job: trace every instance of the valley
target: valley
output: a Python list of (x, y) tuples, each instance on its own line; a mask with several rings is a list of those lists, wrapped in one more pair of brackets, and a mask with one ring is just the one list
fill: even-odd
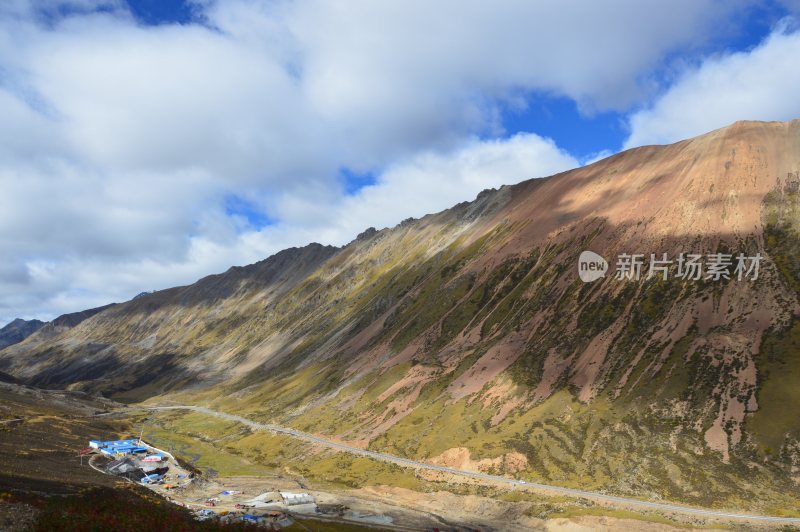
[[(101, 422), (142, 428), (146, 441), (169, 446), (213, 478), (284, 477), (338, 496), (405, 502), (415, 511), (439, 515), (448, 525), (498, 529), (555, 527), (558, 520), (632, 519), (662, 527), (748, 527), (795, 526), (800, 515), (800, 422), (796, 382), (800, 362), (800, 120), (788, 122), (741, 122), (673, 145), (636, 148), (570, 171), (482, 192), (472, 201), (382, 230), (369, 228), (343, 248), (310, 243), (184, 286), (143, 294), (129, 301), (54, 320), (0, 350), (0, 376), (10, 384), (115, 402), (113, 416), (83, 419), (74, 431), (75, 439)], [(646, 275), (633, 279), (610, 274), (586, 283), (578, 276), (578, 256), (587, 249), (610, 261), (628, 252), (645, 256), (762, 256), (758, 278), (737, 279), (732, 264), (721, 278), (682, 279), (673, 263), (670, 276)], [(439, 503), (446, 500), (462, 510), (474, 502), (476, 510), (458, 519)], [(491, 500), (503, 510), (482, 520)]]
[(688, 507), (672, 504), (624, 498), (605, 494), (536, 483), (495, 475), (414, 461), (383, 453), (374, 452), (329, 440), (306, 433), (283, 427), (254, 422), (233, 414), (222, 413), (201, 407), (187, 406), (166, 406), (162, 407), (151, 407), (151, 410), (188, 410), (234, 422), (257, 430), (280, 434), (285, 434), (297, 439), (359, 456), (365, 456), (375, 460), (414, 469), (420, 469), (446, 475), (461, 476), (477, 480), (481, 485), (500, 486), (506, 487), (513, 486), (524, 492), (530, 491), (547, 495), (561, 494), (576, 498), (581, 498), (603, 503), (611, 503), (620, 508), (644, 508), (690, 515), (747, 521), (800, 524), (800, 517), (783, 517), (750, 515)]
[[(269, 436), (257, 449), (288, 456), (281, 464), (237, 450), (252, 444), (230, 437), (246, 433), (244, 424), (203, 414), (132, 409), (105, 399), (67, 392), (39, 390), (21, 386), (0, 384), (4, 416), (16, 415), (0, 433), (0, 480), (0, 527), (5, 530), (76, 530), (91, 529), (101, 503), (106, 510), (103, 518), (121, 528), (136, 523), (159, 527), (167, 523), (193, 523), (189, 510), (204, 508), (203, 501), (229, 489), (237, 493), (214, 507), (215, 512), (236, 511), (234, 503), (276, 489), (310, 492), (321, 505), (350, 508), (348, 512), (365, 517), (344, 519), (312, 513), (292, 513), (294, 523), (285, 530), (423, 530), (435, 527), (445, 530), (568, 530), (570, 526), (613, 522), (632, 530), (707, 525), (705, 520), (597, 505), (586, 499), (572, 499), (511, 489), (504, 483), (430, 467), (428, 472), (412, 472), (366, 457), (349, 458), (345, 453), (328, 454), (317, 445), (309, 446), (282, 436)], [(102, 472), (77, 452), (98, 435), (127, 435), (142, 429), (145, 439), (158, 443), (189, 463), (199, 476), (185, 490), (164, 490), (159, 484), (147, 488)], [(239, 530), (233, 525), (219, 526), (211, 522), (197, 522), (192, 526), (202, 530)], [(370, 526), (369, 519), (383, 519), (386, 524)], [(759, 530), (757, 519), (747, 526)], [(183, 427), (191, 427), (191, 434), (182, 433)], [(69, 514), (71, 521), (62, 521)]]

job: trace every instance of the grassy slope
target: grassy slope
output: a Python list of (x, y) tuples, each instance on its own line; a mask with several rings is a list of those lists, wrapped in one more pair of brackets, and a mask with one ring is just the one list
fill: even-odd
[(74, 493), (91, 486), (116, 486), (115, 480), (92, 469), (85, 463), (81, 468), (78, 451), (87, 446), (89, 440), (126, 434), (127, 425), (112, 423), (98, 419), (77, 418), (69, 405), (64, 405), (56, 398), (42, 399), (34, 395), (24, 395), (0, 388), (0, 403), (2, 411), (12, 413), (8, 418), (22, 416), (23, 422), (0, 425), (0, 484), (3, 488), (24, 491), (40, 491), (50, 493)]
[[(410, 470), (370, 459), (326, 450), (314, 449), (306, 444), (287, 437), (261, 432), (251, 433), (240, 426), (232, 428), (229, 422), (201, 414), (181, 412), (162, 412), (148, 418), (151, 426), (159, 428), (150, 431), (152, 440), (162, 446), (174, 445), (177, 452), (185, 458), (200, 457), (196, 464), (212, 469), (221, 476), (287, 476), (300, 479), (312, 489), (331, 490), (387, 485), (429, 493), (444, 491), (464, 495), (476, 495), (495, 498), (502, 501), (527, 503), (526, 515), (543, 519), (590, 515), (607, 516), (685, 527), (685, 522), (669, 519), (657, 513), (622, 511), (595, 505), (589, 501), (557, 496), (541, 496), (530, 493), (477, 485), (468, 481), (452, 479), (437, 480), (419, 475)], [(240, 460), (246, 460), (252, 465), (243, 470)]]
[[(748, 421), (748, 427), (759, 446), (759, 455), (791, 463), (796, 468), (800, 467), (800, 418), (796, 411), (800, 401), (800, 388), (797, 384), (800, 380), (800, 318), (795, 317), (787, 327), (769, 331), (763, 339), (759, 356), (760, 385), (758, 395), (759, 408)], [(796, 175), (794, 180), (789, 179), (782, 189), (774, 191), (765, 199), (766, 247), (781, 273), (781, 279), (788, 289), (800, 295), (800, 190), (800, 180)]]
[[(647, 345), (651, 333), (674, 306), (692, 298), (714, 297), (715, 287), (650, 281), (615, 292), (600, 283), (589, 293), (576, 283), (560, 287), (553, 281), (559, 270), (548, 267), (552, 262), (563, 263), (565, 250), (579, 248), (570, 241), (505, 262), (498, 267), (466, 277), (466, 266), (479, 252), (484, 240), (463, 253), (435, 256), (422, 270), (429, 272), (427, 279), (416, 284), (414, 300), (392, 318), (402, 326), (384, 336), (398, 350), (420, 334), (418, 323), (430, 324), (446, 315), (459, 325), (482, 322), (487, 337), (461, 367), (425, 385), (410, 414), (370, 443), (371, 448), (423, 459), (457, 446), (468, 447), (474, 459), (497, 457), (514, 449), (525, 454), (530, 464), (522, 477), (574, 486), (611, 490), (636, 496), (660, 497), (709, 506), (746, 507), (756, 510), (771, 507), (797, 513), (798, 490), (779, 463), (754, 464), (745, 449), (727, 465), (703, 443), (702, 432), (713, 421), (715, 384), (726, 377), (698, 348), (687, 360), (687, 348), (698, 334), (694, 328), (672, 348), (657, 376), (645, 370), (650, 361), (646, 357), (634, 368), (622, 397), (616, 398), (613, 387), (632, 364), (637, 346)], [(553, 318), (508, 373), (521, 391), (537, 385), (544, 357), (553, 348), (566, 354), (581, 351), (592, 337), (620, 316), (624, 309), (621, 301), (636, 300), (627, 319), (628, 324), (612, 346), (606, 391), (590, 404), (579, 403), (567, 387), (536, 406), (516, 409), (496, 427), (489, 421), (497, 411), (470, 397), (452, 402), (443, 390), (493, 344), (492, 333), (511, 333), (537, 312), (551, 310)], [(323, 434), (361, 434), (391, 402), (409, 392), (405, 388), (379, 402), (377, 398), (412, 367), (408, 363), (374, 371), (337, 393), (336, 399), (357, 396), (344, 410), (338, 400), (327, 400), (295, 417), (286, 413), (333, 387), (339, 376), (330, 372), (331, 365), (311, 364), (297, 372), (252, 386), (243, 397), (210, 401), (224, 409), (235, 410), (262, 419), (274, 419)], [(432, 355), (453, 336), (444, 326), (430, 341)], [(677, 404), (687, 401), (692, 412), (706, 412), (697, 431), (697, 418), (678, 413)], [(572, 334), (562, 334), (576, 314), (578, 324)], [(193, 402), (210, 400), (210, 395), (191, 396)], [(766, 395), (765, 404), (780, 404)], [(435, 358), (417, 361), (435, 365)], [(631, 457), (637, 457), (635, 467), (631, 467)], [(652, 345), (653, 354), (663, 346)]]

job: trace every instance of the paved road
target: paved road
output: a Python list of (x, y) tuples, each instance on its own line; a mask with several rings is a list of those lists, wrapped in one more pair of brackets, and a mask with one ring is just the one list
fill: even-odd
[(617, 505), (637, 507), (706, 517), (790, 524), (800, 524), (800, 518), (733, 513), (679, 505), (665, 502), (655, 502), (622, 497), (596, 492), (512, 479), (506, 477), (430, 464), (416, 461), (384, 453), (367, 450), (319, 437), (302, 431), (270, 424), (256, 422), (237, 415), (212, 410), (204, 407), (183, 405), (178, 406), (149, 407), (148, 410), (191, 410), (241, 423), (255, 429), (269, 431), (294, 437), (303, 440), (358, 455), (365, 456), (378, 460), (408, 467), (436, 471), (540, 491), (613, 503)]

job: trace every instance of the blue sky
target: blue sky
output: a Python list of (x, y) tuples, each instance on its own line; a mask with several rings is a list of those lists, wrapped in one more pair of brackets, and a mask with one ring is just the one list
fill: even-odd
[(544, 94), (529, 96), (529, 102), (526, 108), (521, 110), (505, 109), (502, 120), (503, 126), (508, 134), (523, 132), (535, 132), (540, 135), (551, 138), (561, 147), (582, 161), (600, 152), (619, 150), (626, 136), (625, 125), (622, 115), (618, 112), (601, 112), (589, 114), (581, 113), (576, 102), (566, 97), (560, 97)]
[(0, 195), (0, 324), (19, 317), (49, 319), (56, 315), (129, 298), (141, 292), (187, 283), (237, 264), (250, 264), (282, 249), (313, 242), (343, 246), (368, 226), (385, 227), (474, 198), (480, 190), (556, 173), (636, 145), (671, 143), (744, 119), (787, 120), (800, 117), (799, 0), (565, 1), (407, 0), (396, 4), (361, 0), (193, 0), (13, 0), (0, 5)]
[(181, 24), (189, 23), (194, 19), (192, 6), (188, 3), (181, 0), (139, 0), (127, 2), (136, 19), (145, 24), (155, 25), (176, 23)]

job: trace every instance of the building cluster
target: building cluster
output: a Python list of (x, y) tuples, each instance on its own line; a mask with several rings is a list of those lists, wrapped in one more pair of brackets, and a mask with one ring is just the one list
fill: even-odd
[(142, 484), (149, 484), (162, 483), (169, 469), (166, 458), (162, 453), (148, 453), (151, 449), (139, 440), (128, 439), (124, 440), (105, 441), (91, 440), (86, 451), (91, 452), (98, 452), (110, 459), (105, 465), (105, 471), (110, 474), (117, 475)]

